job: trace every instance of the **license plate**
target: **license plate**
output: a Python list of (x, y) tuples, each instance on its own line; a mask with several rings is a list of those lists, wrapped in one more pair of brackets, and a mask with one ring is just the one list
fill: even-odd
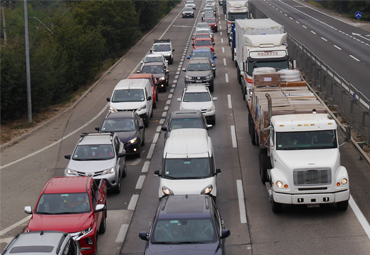
[(202, 83), (202, 80), (196, 80), (196, 83)]

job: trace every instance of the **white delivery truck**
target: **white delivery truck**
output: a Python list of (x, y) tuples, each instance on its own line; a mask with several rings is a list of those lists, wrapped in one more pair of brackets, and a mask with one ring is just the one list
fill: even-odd
[(249, 17), (248, 0), (227, 0), (226, 5), (226, 14), (227, 28), (226, 26), (229, 41), (229, 45), (232, 41), (235, 24), (235, 20), (238, 19), (246, 19)]
[(250, 90), (253, 86), (253, 80), (252, 76), (254, 68), (259, 67), (273, 67), (278, 70), (287, 69), (289, 68), (289, 62), (287, 46), (287, 35), (284, 31), (284, 27), (271, 19), (267, 18), (268, 19), (257, 19), (237, 20), (235, 24), (235, 35), (236, 45), (234, 54), (237, 68), (237, 78), (242, 87), (242, 94), (244, 99), (250, 96)]
[[(316, 206), (323, 204), (336, 203), (338, 209), (343, 211), (347, 209), (350, 195), (348, 174), (346, 168), (340, 165), (340, 156), (336, 122), (328, 115), (326, 107), (320, 103), (315, 96), (308, 88), (304, 81), (281, 81), (281, 77), (285, 72), (255, 72), (260, 68), (256, 68), (254, 75), (254, 86), (251, 98), (247, 100), (248, 108), (249, 132), (251, 136), (252, 144), (259, 146), (259, 169), (261, 180), (268, 188), (272, 209), (276, 213), (280, 212), (284, 204)], [(347, 132), (347, 140), (349, 138), (351, 132)]]

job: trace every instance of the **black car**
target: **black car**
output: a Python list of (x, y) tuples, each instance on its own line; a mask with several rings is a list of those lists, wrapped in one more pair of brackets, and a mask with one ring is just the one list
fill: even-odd
[(141, 73), (152, 73), (159, 90), (162, 92), (166, 92), (169, 84), (169, 71), (163, 64), (163, 62), (147, 62), (142, 65)]
[(174, 111), (167, 115), (166, 121), (164, 123), (161, 129), (161, 130), (165, 132), (164, 135), (165, 142), (168, 137), (169, 137), (171, 130), (175, 129), (184, 128), (197, 128), (208, 129), (212, 128), (212, 125), (207, 124), (207, 122), (205, 118), (199, 110), (176, 110), (178, 111)]
[(141, 153), (141, 148), (145, 143), (145, 130), (143, 121), (140, 117), (136, 112), (128, 111), (124, 111), (122, 112), (112, 112), (107, 115), (101, 127), (96, 127), (95, 129), (100, 132), (115, 132), (121, 141), (124, 145), (127, 155), (135, 155), (140, 157)]
[(181, 254), (203, 255), (212, 254), (225, 254), (225, 238), (230, 235), (230, 231), (224, 228), (224, 224), (213, 200), (210, 196), (204, 195), (176, 195), (165, 197), (161, 200), (149, 232), (140, 232), (139, 237), (147, 242), (145, 255), (156, 254), (176, 255)]

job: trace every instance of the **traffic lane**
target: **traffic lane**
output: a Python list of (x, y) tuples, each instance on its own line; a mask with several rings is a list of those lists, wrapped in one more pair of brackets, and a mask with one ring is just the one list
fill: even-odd
[(365, 85), (368, 78), (366, 74), (369, 72), (368, 66), (362, 64), (362, 62), (357, 61), (341, 50), (339, 50), (330, 44), (321, 39), (319, 36), (315, 35), (307, 29), (301, 27), (279, 12), (264, 4), (258, 1), (254, 1), (253, 3), (268, 16), (272, 19), (281, 24), (284, 25), (286, 31), (291, 34), (294, 38), (302, 43), (312, 51), (317, 56), (329, 66), (338, 74), (351, 83), (368, 98), (370, 98), (370, 92)]

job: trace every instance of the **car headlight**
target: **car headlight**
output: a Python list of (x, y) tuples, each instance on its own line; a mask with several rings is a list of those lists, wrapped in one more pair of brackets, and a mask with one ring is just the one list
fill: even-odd
[(116, 109), (112, 107), (111, 108), (110, 106), (109, 111), (113, 112), (117, 112), (117, 109)]
[(76, 175), (77, 176), (78, 175), (77, 171), (70, 169), (71, 168), (66, 168), (65, 170), (65, 174), (68, 175)]
[(207, 107), (207, 112), (214, 111), (214, 107), (213, 106), (208, 108)]
[(128, 141), (128, 143), (131, 143), (132, 144), (137, 142), (137, 137), (134, 138)]
[(77, 241), (81, 240), (79, 239), (81, 238), (91, 232), (92, 232), (93, 228), (91, 225), (89, 228), (73, 234), (72, 237), (73, 235), (73, 239), (75, 239)]
[(159, 80), (164, 81), (165, 79), (165, 77), (160, 77)]
[(115, 172), (115, 168), (113, 167), (108, 169), (103, 170), (103, 174), (102, 172), (103, 175), (108, 174), (113, 174)]
[(163, 186), (162, 189), (162, 193), (165, 195), (174, 195), (173, 191), (165, 186)]
[(185, 76), (185, 79), (191, 80), (193, 78), (190, 76)]
[(213, 189), (213, 185), (209, 184), (211, 185), (209, 185), (202, 190), (201, 193), (202, 194), (210, 194), (211, 193)]
[(137, 109), (137, 111), (140, 111), (146, 109), (146, 105), (143, 105), (143, 106)]
[(211, 79), (213, 76), (213, 74), (210, 74), (206, 76), (206, 79)]

